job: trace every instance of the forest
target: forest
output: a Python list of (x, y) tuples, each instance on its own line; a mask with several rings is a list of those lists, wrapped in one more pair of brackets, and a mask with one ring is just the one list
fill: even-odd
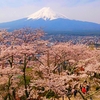
[(0, 100), (100, 100), (100, 50), (99, 50), (92, 46), (90, 46), (83, 44), (73, 44), (70, 42), (56, 42), (56, 41), (52, 43), (48, 40), (43, 40), (42, 36), (43, 37), (45, 36), (45, 32), (43, 30), (39, 29), (24, 28), (22, 29), (12, 31), (14, 32), (9, 32), (6, 30), (0, 30)]

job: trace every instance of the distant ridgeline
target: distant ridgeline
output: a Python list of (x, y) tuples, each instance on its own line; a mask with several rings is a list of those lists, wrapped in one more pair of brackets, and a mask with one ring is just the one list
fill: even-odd
[(71, 35), (78, 36), (100, 36), (100, 31), (99, 30), (97, 31), (95, 30), (93, 31), (89, 30), (91, 31), (87, 30), (89, 31), (85, 30), (87, 31), (83, 30), (85, 31), (81, 30), (80, 31), (76, 30), (78, 31), (44, 31), (49, 35), (66, 35), (73, 36)]

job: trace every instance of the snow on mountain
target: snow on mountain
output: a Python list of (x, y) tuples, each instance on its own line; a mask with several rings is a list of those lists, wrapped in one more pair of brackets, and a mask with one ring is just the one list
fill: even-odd
[(89, 33), (93, 34), (92, 33), (96, 34), (95, 33), (99, 34), (100, 32), (100, 24), (98, 24), (90, 22), (85, 22), (77, 20), (73, 20), (69, 19), (65, 16), (61, 14), (57, 13), (56, 13), (48, 7), (44, 7), (46, 8), (43, 8), (35, 13), (29, 16), (22, 19), (16, 20), (9, 22), (4, 23), (0, 23), (0, 28), (7, 29), (10, 31), (14, 31), (12, 30), (28, 27), (30, 27), (35, 29), (42, 28), (45, 32), (50, 33), (64, 33), (68, 34), (66, 33), (71, 34), (71, 33), (74, 34), (82, 34), (80, 33), (84, 34), (84, 32), (88, 34), (88, 33), (91, 34)]
[(56, 19), (61, 18), (67, 19), (67, 17), (61, 14), (57, 13), (56, 13), (49, 7), (45, 7), (43, 8), (29, 16), (28, 17), (27, 19), (41, 19), (41, 18), (45, 20), (52, 20)]

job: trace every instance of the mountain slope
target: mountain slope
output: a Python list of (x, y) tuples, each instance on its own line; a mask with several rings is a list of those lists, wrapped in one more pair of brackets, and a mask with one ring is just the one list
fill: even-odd
[(49, 32), (54, 32), (56, 31), (59, 32), (57, 31), (62, 32), (69, 32), (67, 31), (73, 32), (78, 31), (76, 32), (86, 31), (90, 32), (92, 31), (96, 32), (100, 32), (100, 24), (98, 24), (90, 22), (86, 22), (75, 20), (73, 20), (67, 19), (67, 17), (61, 14), (56, 13), (49, 8), (47, 7), (48, 8), (43, 8), (35, 13), (31, 15), (28, 16), (28, 17), (18, 20), (5, 23), (1, 23), (0, 26), (0, 28), (8, 28), (6, 29), (11, 30), (28, 27), (37, 28), (42, 28), (44, 31)]

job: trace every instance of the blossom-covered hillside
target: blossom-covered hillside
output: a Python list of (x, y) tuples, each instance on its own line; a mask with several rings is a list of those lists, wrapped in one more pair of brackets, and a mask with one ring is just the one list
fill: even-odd
[(82, 44), (78, 44), (74, 45), (70, 42), (62, 43), (59, 42), (51, 43), (49, 41), (45, 41), (40, 38), (44, 36), (44, 32), (41, 30), (35, 30), (28, 28), (25, 29), (23, 29), (12, 31), (14, 32), (1, 31), (0, 34), (0, 87), (0, 100), (58, 100), (62, 99), (63, 100), (77, 100), (88, 100), (90, 99), (99, 100), (100, 94), (100, 51), (92, 47), (87, 46)]

